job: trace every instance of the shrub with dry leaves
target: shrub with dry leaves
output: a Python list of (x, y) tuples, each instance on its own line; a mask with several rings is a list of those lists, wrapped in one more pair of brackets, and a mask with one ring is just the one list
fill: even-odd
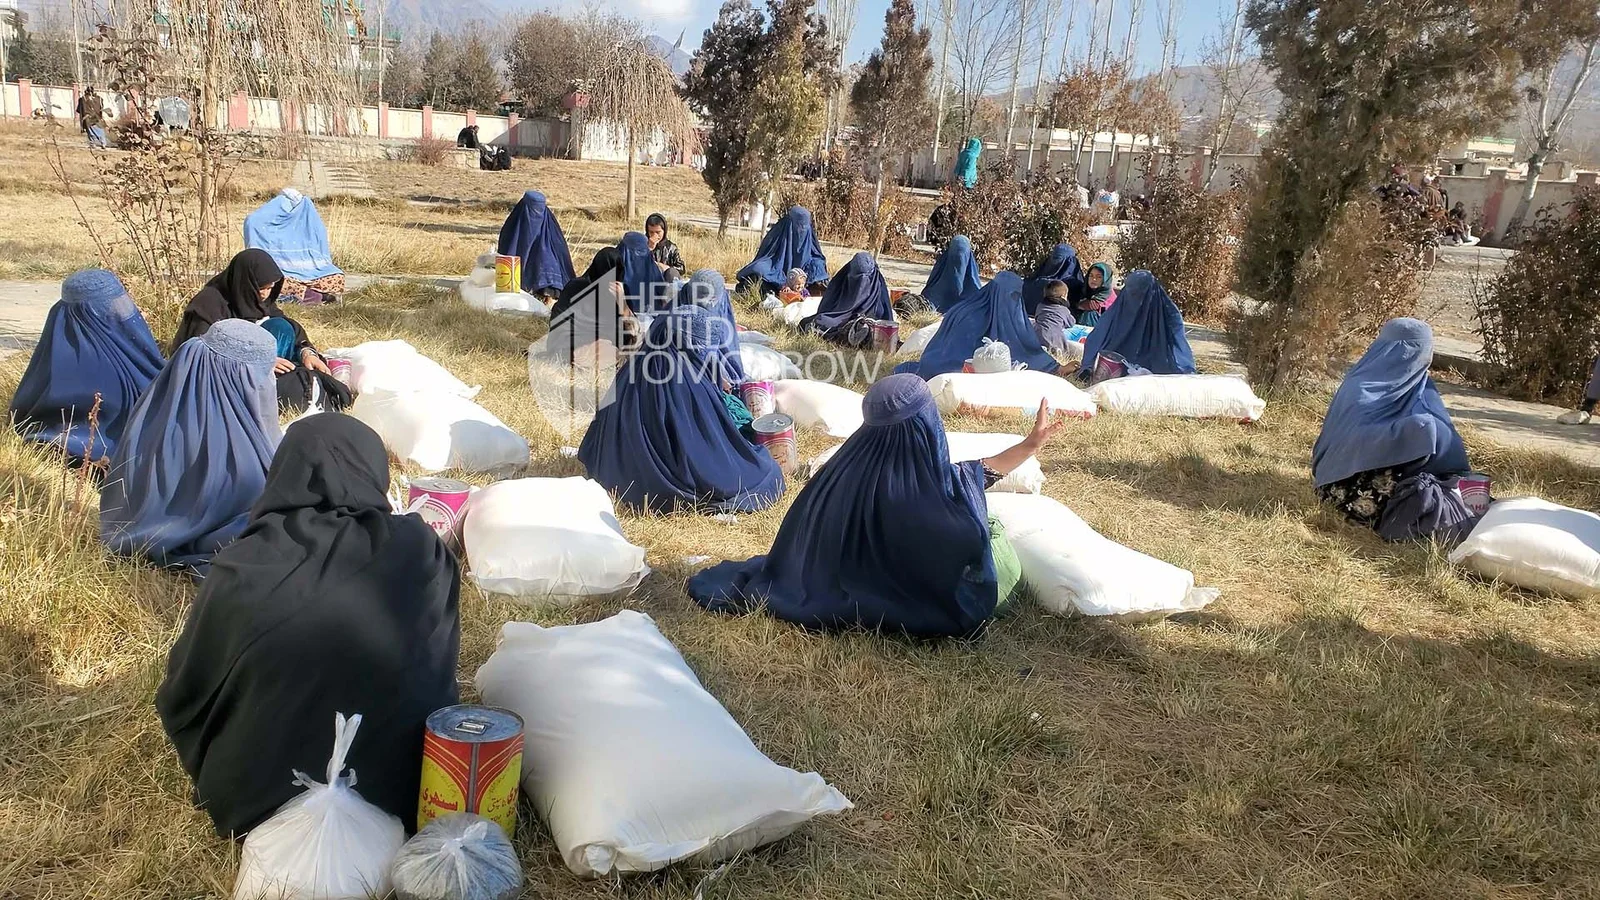
[(1234, 285), (1238, 237), (1241, 230), (1243, 191), (1239, 187), (1224, 193), (1209, 193), (1191, 183), (1170, 165), (1155, 178), (1150, 208), (1145, 211), (1120, 246), (1120, 262), (1124, 270), (1147, 269), (1162, 282), (1187, 319), (1218, 325), (1229, 315), (1229, 299)]

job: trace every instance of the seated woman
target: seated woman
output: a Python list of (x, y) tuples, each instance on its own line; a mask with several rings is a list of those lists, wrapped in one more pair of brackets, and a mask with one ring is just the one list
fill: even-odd
[(554, 213), (549, 210), (545, 196), (537, 191), (527, 191), (509, 214), (500, 231), (497, 246), (497, 253), (521, 258), (521, 290), (542, 297), (555, 297), (574, 277), (574, 267), (563, 231)]
[(733, 395), (735, 374), (720, 349), (720, 320), (692, 305), (656, 317), (639, 352), (631, 356), (615, 376), (613, 401), (598, 411), (581, 443), (578, 455), (591, 478), (616, 495), (632, 510), (662, 513), (684, 510), (751, 512), (765, 508), (778, 499), (784, 488), (784, 476), (772, 456), (741, 433), (739, 419), (748, 421), (749, 411)]
[(364, 722), (345, 762), (358, 773), (361, 798), (414, 827), (418, 803), (424, 724), (431, 711), (457, 703), (459, 565), (454, 556), (418, 515), (393, 515), (386, 495), (390, 479), (387, 451), (376, 433), (353, 417), (320, 414), (290, 427), (242, 536), (217, 555), (173, 649), (155, 703), (164, 728), (194, 784), (194, 796), (221, 836), (241, 837), (302, 791), (289, 772), (321, 772), (331, 752), (334, 714), (360, 712)]
[[(732, 392), (736, 393), (739, 385), (747, 379), (739, 349), (738, 327), (725, 281), (719, 271), (712, 269), (697, 270), (680, 289), (679, 307), (697, 306), (704, 309), (713, 319), (717, 349), (721, 356)], [(749, 423), (740, 423), (743, 428)]]
[(1067, 351), (1067, 331), (1078, 324), (1070, 307), (1069, 292), (1066, 283), (1053, 280), (1046, 285), (1039, 305), (1033, 319), (1034, 332), (1044, 349), (1053, 353), (1063, 353)]
[(1086, 340), (1080, 377), (1087, 378), (1093, 373), (1097, 357), (1102, 354), (1114, 354), (1127, 363), (1154, 374), (1194, 374), (1196, 370), (1192, 350), (1187, 340), (1181, 313), (1159, 281), (1149, 271), (1137, 270), (1129, 274), (1115, 304), (1100, 319)]
[(266, 250), (283, 274), (282, 296), (295, 300), (304, 298), (309, 288), (332, 300), (346, 292), (344, 274), (333, 262), (326, 228), (311, 199), (292, 188), (284, 188), (278, 195), (247, 216), (243, 227), (245, 247)]
[(759, 247), (755, 258), (738, 271), (735, 281), (741, 291), (756, 287), (763, 294), (780, 292), (790, 269), (799, 268), (805, 271), (811, 290), (821, 290), (828, 282), (828, 268), (814, 229), (811, 214), (803, 207), (795, 206), (769, 228)]
[(889, 290), (876, 262), (869, 253), (861, 252), (842, 268), (829, 283), (815, 315), (801, 320), (798, 327), (801, 332), (814, 331), (830, 342), (847, 346), (866, 346), (871, 334), (857, 324), (863, 319), (895, 321)]
[(676, 244), (667, 237), (667, 221), (662, 213), (652, 213), (645, 220), (645, 234), (653, 259), (670, 279), (680, 278), (687, 269)]
[(144, 319), (115, 274), (101, 269), (83, 269), (62, 281), (60, 300), (50, 308), (38, 343), (12, 398), (10, 410), (14, 426), (25, 439), (59, 448), (72, 464), (105, 462), (114, 454), (132, 408), (166, 363)]
[(313, 381), (329, 409), (342, 410), (352, 402), (348, 389), (334, 377), (298, 322), (286, 317), (277, 302), (285, 277), (269, 254), (255, 247), (238, 253), (223, 271), (211, 279), (186, 307), (170, 350), (175, 354), (184, 343), (207, 332), (215, 323), (236, 318), (265, 327), (273, 335), (277, 350), (273, 368), (280, 408), (294, 413), (305, 410), (313, 397)]
[(1313, 479), (1318, 495), (1355, 523), (1371, 528), (1388, 541), (1430, 537), (1453, 542), (1464, 538), (1476, 520), (1453, 489), (1456, 478), (1471, 469), (1465, 448), (1428, 372), (1434, 354), (1430, 326), (1416, 319), (1400, 318), (1387, 322), (1367, 352), (1346, 374), (1331, 403), (1312, 454)]
[(1076, 304), (1071, 304), (1075, 323), (1095, 327), (1100, 319), (1114, 303), (1117, 295), (1114, 286), (1115, 273), (1110, 264), (1105, 262), (1098, 262), (1091, 265), (1085, 277), (1086, 285), (1085, 292)]
[(1029, 317), (1035, 316), (1046, 285), (1051, 281), (1060, 281), (1066, 283), (1069, 293), (1069, 302), (1076, 303), (1088, 292), (1081, 264), (1074, 248), (1065, 243), (1058, 243), (1025, 282), (1023, 297), (1026, 312)]
[(926, 383), (916, 375), (896, 373), (871, 386), (863, 403), (864, 423), (806, 485), (785, 516), (770, 553), (743, 561), (727, 561), (696, 574), (687, 584), (692, 599), (717, 612), (744, 612), (763, 607), (775, 617), (809, 628), (830, 630), (858, 628), (919, 636), (963, 636), (979, 631), (1016, 586), (999, 586), (984, 489), (1038, 451), (1061, 425), (1049, 423), (1047, 410), (1041, 406), (1033, 431), (1015, 446), (988, 460), (951, 464), (942, 420)]
[(922, 293), (924, 300), (942, 313), (981, 287), (979, 272), (970, 241), (965, 235), (955, 235), (948, 243), (934, 264)]
[(638, 232), (627, 232), (618, 244), (620, 276), (624, 296), (630, 309), (636, 313), (647, 313), (668, 308), (676, 298), (673, 281), (654, 260), (646, 236)]
[(948, 309), (939, 328), (924, 350), (919, 360), (901, 365), (896, 371), (912, 372), (927, 380), (941, 374), (961, 371), (965, 361), (973, 357), (985, 338), (1007, 344), (1013, 365), (1023, 363), (1030, 369), (1054, 374), (1059, 365), (1045, 349), (1022, 307), (1022, 279), (1014, 272), (1002, 271), (985, 286)]
[(273, 456), (281, 436), (272, 370), (275, 353), (273, 338), (264, 330), (242, 319), (223, 319), (200, 336), (183, 344), (132, 409), (100, 493), (100, 539), (113, 553), (145, 557), (158, 565), (187, 569), (204, 576), (213, 556), (243, 532), (251, 505), (260, 497)]

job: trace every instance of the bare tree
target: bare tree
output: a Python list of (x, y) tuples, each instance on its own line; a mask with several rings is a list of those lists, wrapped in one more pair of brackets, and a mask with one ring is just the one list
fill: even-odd
[(629, 39), (616, 44), (602, 57), (589, 88), (589, 113), (592, 118), (621, 126), (628, 155), (625, 206), (626, 216), (631, 219), (637, 216), (636, 193), (636, 165), (639, 152), (645, 141), (658, 135), (686, 153), (693, 148), (695, 137), (692, 115), (677, 89), (676, 80), (669, 66), (640, 39)]
[[(835, 67), (842, 69), (844, 52), (855, 29), (859, 0), (826, 0), (824, 20), (828, 30), (828, 37)], [(827, 119), (824, 130), (824, 148), (830, 149), (844, 123), (846, 108), (845, 99), (848, 94), (840, 84), (829, 94), (826, 111)]]
[(1015, 50), (1017, 8), (1021, 0), (974, 0), (956, 5), (951, 48), (953, 57), (956, 86), (961, 98), (963, 127), (969, 135), (974, 133), (981, 101), (990, 93), (1010, 66)]
[[(1583, 49), (1561, 97), (1556, 98), (1557, 65), (1548, 66), (1543, 72), (1543, 89), (1529, 88), (1529, 99), (1537, 102), (1529, 124), (1530, 149), (1524, 189), (1507, 228), (1507, 236), (1515, 240), (1531, 209), (1542, 171), (1550, 156), (1557, 148), (1558, 138), (1572, 116), (1576, 100), (1600, 59), (1600, 38), (1592, 38)], [(1556, 105), (1552, 113), (1552, 100)]]
[(1223, 33), (1227, 37), (1213, 37), (1204, 44), (1201, 58), (1209, 90), (1216, 100), (1216, 111), (1210, 114), (1203, 133), (1212, 152), (1208, 160), (1202, 186), (1207, 189), (1212, 185), (1223, 154), (1247, 149), (1256, 140), (1256, 125), (1264, 115), (1265, 101), (1273, 89), (1268, 73), (1256, 57), (1244, 55), (1239, 36), (1239, 17), (1230, 22), (1224, 20)]
[[(198, 225), (201, 261), (214, 261), (223, 247), (217, 191), (227, 155), (227, 134), (217, 115), (224, 99), (236, 90), (277, 97), (284, 112), (284, 132), (347, 134), (354, 128), (347, 111), (360, 104), (359, 68), (353, 63), (347, 33), (325, 21), (323, 4), (274, 0), (232, 0), (225, 6), (215, 0), (125, 0), (119, 31), (131, 39), (156, 39), (164, 50), (159, 88), (198, 100), (191, 129), (198, 153)], [(163, 22), (165, 31), (158, 37), (155, 32), (157, 21)]]
[(939, 162), (943, 124), (947, 114), (947, 91), (952, 21), (955, 14), (955, 0), (939, 0), (940, 43), (941, 47), (937, 81), (933, 146), (933, 164), (937, 170)]
[(1025, 52), (1028, 33), (1030, 5), (1029, 0), (1019, 0), (1019, 21), (1016, 29), (1017, 33), (1016, 49), (1011, 61), (1010, 85), (1004, 142), (1002, 146), (1002, 155), (1008, 159), (1012, 157), (1014, 150), (1014, 130), (1019, 78)]

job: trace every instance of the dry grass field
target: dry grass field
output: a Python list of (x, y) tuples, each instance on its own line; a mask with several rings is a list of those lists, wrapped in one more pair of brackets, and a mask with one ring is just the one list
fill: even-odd
[[(735, 861), (714, 879), (695, 865), (622, 881), (582, 882), (567, 873), (537, 818), (525, 807), (518, 837), (531, 897), (724, 898), (1424, 898), (1600, 897), (1600, 604), (1524, 594), (1461, 576), (1429, 545), (1388, 545), (1320, 510), (1309, 491), (1308, 456), (1325, 396), (1275, 397), (1259, 425), (1101, 418), (1069, 427), (1042, 456), (1048, 492), (1112, 538), (1190, 569), (1223, 594), (1208, 610), (1152, 626), (1054, 617), (1028, 605), (975, 640), (926, 643), (863, 635), (813, 635), (765, 618), (711, 616), (685, 597), (686, 557), (740, 558), (766, 549), (799, 485), (774, 509), (727, 524), (696, 516), (621, 518), (629, 539), (647, 548), (654, 573), (635, 593), (562, 607), (522, 607), (463, 588), (463, 685), (488, 655), (504, 620), (562, 623), (599, 619), (624, 606), (648, 611), (763, 750), (783, 764), (824, 773), (857, 807)], [(228, 896), (238, 851), (214, 837), (160, 728), (150, 700), (194, 589), (181, 579), (103, 554), (95, 536), (95, 493), (7, 432), (0, 439), (0, 786), (0, 897), (113, 899)], [(470, 311), (443, 291), (387, 285), (302, 316), (323, 347), (401, 336), (485, 390), (479, 399), (532, 442), (531, 474), (577, 474), (530, 399), (523, 351), (544, 326)], [(1468, 437), (1475, 460), (1506, 494), (1532, 493), (1593, 509), (1600, 499), (1593, 471)], [(1024, 430), (1022, 420), (950, 422), (963, 430)], [(0, 393), (9, 394), (21, 362), (0, 367)], [(830, 442), (805, 435), (807, 456)]]
[[(857, 805), (719, 870), (684, 865), (656, 875), (587, 883), (571, 876), (527, 805), (517, 834), (531, 898), (998, 899), (1328, 898), (1600, 898), (1600, 603), (1531, 595), (1460, 575), (1434, 545), (1388, 545), (1319, 508), (1309, 488), (1309, 458), (1326, 395), (1274, 396), (1260, 424), (1101, 418), (1069, 426), (1042, 455), (1047, 491), (1109, 537), (1189, 569), (1223, 594), (1208, 610), (1149, 625), (1054, 617), (1029, 604), (972, 641), (918, 642), (860, 634), (813, 635), (765, 618), (711, 616), (685, 597), (686, 557), (741, 558), (767, 549), (799, 483), (772, 509), (728, 524), (697, 516), (621, 517), (628, 538), (647, 549), (654, 572), (636, 592), (567, 606), (518, 606), (464, 585), (461, 678), (467, 692), (503, 621), (589, 622), (628, 606), (649, 612), (762, 750), (783, 764), (821, 772)], [(6, 429), (0, 435), (0, 841), (0, 898), (122, 900), (230, 896), (239, 851), (214, 837), (160, 728), (151, 700), (195, 588), (184, 580), (101, 552), (94, 489)], [(520, 162), (513, 173), (450, 172), (379, 163), (362, 169), (385, 201), (323, 203), (336, 257), (352, 272), (460, 275), (492, 241), (509, 204), (530, 186), (547, 192), (583, 266), (592, 250), (621, 232), (619, 167)], [(403, 337), (483, 391), (478, 400), (531, 441), (530, 475), (580, 474), (532, 401), (524, 353), (544, 325), (467, 310), (450, 292), (388, 283), (298, 315), (322, 348)], [(55, 278), (97, 259), (31, 128), (0, 127), (0, 278)], [(1493, 475), (1499, 495), (1533, 494), (1593, 510), (1600, 504), (1595, 470), (1494, 443), (1468, 431), (1474, 464)], [(643, 208), (705, 215), (710, 203), (692, 172), (645, 169)], [(287, 178), (287, 162), (243, 164), (230, 191), (230, 229)], [(677, 229), (687, 259), (730, 273), (750, 256), (751, 240)], [(779, 336), (781, 349), (816, 349), (746, 305), (740, 321)], [(64, 154), (85, 198), (93, 191), (92, 160), (75, 146)], [(1025, 421), (952, 419), (952, 429), (1024, 431)], [(0, 395), (9, 397), (26, 360), (0, 362)], [(803, 457), (832, 442), (802, 434)]]

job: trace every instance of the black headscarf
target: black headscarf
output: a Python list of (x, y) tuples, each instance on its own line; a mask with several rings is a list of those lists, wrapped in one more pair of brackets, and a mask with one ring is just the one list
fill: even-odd
[(616, 246), (602, 248), (597, 252), (588, 268), (581, 274), (569, 281), (562, 289), (551, 311), (552, 320), (573, 304), (582, 292), (609, 272), (618, 273), (621, 263), (621, 254)]
[[(211, 279), (186, 307), (169, 352), (173, 352), (188, 339), (202, 335), (217, 321), (229, 318), (240, 318), (255, 322), (270, 316), (284, 317), (277, 301), (282, 289), (284, 276), (278, 265), (266, 251), (258, 248), (250, 248), (235, 255), (225, 268)], [(268, 298), (263, 301), (259, 295), (259, 288), (271, 284), (272, 290)], [(297, 339), (303, 339), (303, 331), (296, 325)]]
[(415, 827), (425, 717), (457, 700), (459, 566), (455, 558), (421, 517), (393, 515), (385, 493), (390, 476), (384, 444), (369, 427), (348, 416), (322, 413), (291, 426), (268, 472), (266, 487), (241, 538), (218, 554), (172, 653), (155, 703), (163, 724), (195, 786), (195, 796), (222, 835), (244, 835), (302, 789), (293, 784), (292, 770), (321, 773), (331, 753), (334, 713), (363, 713), (364, 722), (347, 760), (359, 775), (357, 789), (365, 799)]

